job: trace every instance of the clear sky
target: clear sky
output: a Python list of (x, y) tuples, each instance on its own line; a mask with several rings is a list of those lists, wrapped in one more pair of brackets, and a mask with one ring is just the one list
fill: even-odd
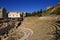
[(45, 10), (47, 6), (52, 6), (58, 3), (59, 1), (60, 3), (60, 0), (0, 0), (0, 7), (5, 7), (8, 12), (10, 11), (14, 11), (15, 9), (15, 11), (26, 12), (31, 12), (36, 11), (41, 9)]

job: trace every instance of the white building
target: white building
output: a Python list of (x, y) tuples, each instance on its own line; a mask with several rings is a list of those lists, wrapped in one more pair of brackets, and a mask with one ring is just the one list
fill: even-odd
[(9, 12), (8, 14), (8, 18), (20, 18), (20, 16), (21, 12), (17, 12), (13, 11), (14, 12)]

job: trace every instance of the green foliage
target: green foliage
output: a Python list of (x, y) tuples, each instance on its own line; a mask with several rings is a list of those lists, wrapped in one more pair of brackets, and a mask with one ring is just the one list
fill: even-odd
[(46, 13), (42, 13), (42, 16), (46, 16), (47, 14)]
[(53, 14), (60, 15), (60, 7), (58, 8), (53, 12), (50, 14)]
[(50, 9), (47, 9), (45, 15), (50, 15), (51, 10), (55, 8), (54, 7), (53, 5)]
[(26, 17), (31, 16), (31, 13), (26, 13)]
[(42, 9), (40, 9), (40, 10), (36, 12), (32, 12), (32, 16), (42, 16)]
[(42, 16), (42, 9), (36, 12), (37, 11), (35, 11), (31, 13), (26, 13), (27, 18), (29, 16)]

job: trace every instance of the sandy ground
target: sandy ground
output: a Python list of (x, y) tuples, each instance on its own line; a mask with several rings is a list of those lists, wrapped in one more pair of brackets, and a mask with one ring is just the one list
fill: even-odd
[(39, 17), (28, 17), (26, 18), (25, 18), (23, 22), (20, 26), (20, 27), (24, 27), (29, 28), (33, 30), (33, 35), (27, 39), (30, 40), (52, 40), (50, 39), (54, 38), (54, 36), (47, 33), (50, 33), (56, 29), (51, 29), (54, 28), (51, 24), (52, 24), (54, 20), (43, 20), (45, 19), (41, 20), (40, 21)]

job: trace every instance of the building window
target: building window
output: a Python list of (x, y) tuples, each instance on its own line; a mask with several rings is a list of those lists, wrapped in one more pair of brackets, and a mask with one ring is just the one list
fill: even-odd
[(13, 14), (13, 16), (14, 16), (14, 15)]
[(17, 14), (16, 16), (18, 16)]

